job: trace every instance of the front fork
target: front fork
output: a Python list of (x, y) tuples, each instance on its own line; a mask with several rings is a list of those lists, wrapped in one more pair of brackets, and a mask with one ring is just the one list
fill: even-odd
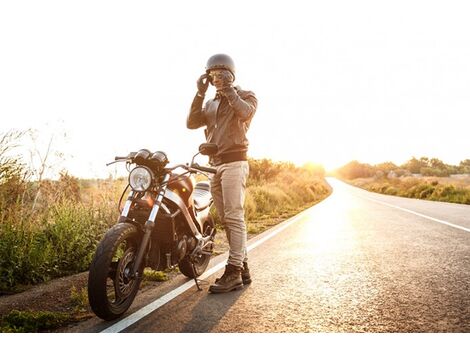
[[(152, 231), (155, 225), (155, 221), (166, 191), (169, 179), (170, 179), (170, 174), (166, 174), (163, 179), (161, 187), (158, 193), (153, 206), (149, 217), (145, 224), (144, 229), (144, 234), (139, 248), (137, 254), (137, 256), (129, 276), (133, 279), (139, 275), (139, 269), (141, 265), (146, 250), (148, 246)], [(131, 191), (123, 209), (120, 220), (127, 218), (130, 208), (132, 204), (135, 192)], [(144, 273), (140, 273), (141, 275)]]

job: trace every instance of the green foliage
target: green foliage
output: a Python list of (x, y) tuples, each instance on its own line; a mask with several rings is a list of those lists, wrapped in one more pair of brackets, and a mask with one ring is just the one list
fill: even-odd
[(79, 203), (63, 202), (53, 205), (48, 209), (39, 214), (35, 214), (33, 221), (28, 218), (9, 218), (0, 224), (0, 290), (10, 291), (18, 284), (33, 284), (69, 274), (85, 271), (88, 267), (101, 234), (110, 226), (115, 218), (108, 216), (105, 209), (89, 207)]
[(394, 171), (398, 169), (398, 166), (391, 162), (385, 162), (383, 163), (377, 164), (374, 166), (375, 170), (379, 170), (387, 174), (391, 171)]
[(310, 164), (303, 167), (297, 167), (290, 163), (274, 162), (264, 159), (262, 160), (250, 160), (250, 176), (246, 193), (245, 208), (245, 217), (247, 221), (248, 228), (254, 228), (257, 221), (264, 217), (278, 217), (282, 215), (302, 208), (326, 197), (330, 191), (323, 179), (324, 172), (323, 168)]
[(40, 311), (35, 312), (33, 311), (24, 311), (13, 310), (10, 313), (3, 317), (0, 323), (0, 332), (13, 332), (20, 333), (39, 332), (50, 331), (74, 320), (74, 318), (69, 314), (56, 312)]
[(422, 157), (419, 159), (413, 157), (408, 161), (399, 167), (391, 162), (386, 162), (374, 165), (365, 164), (357, 161), (353, 161), (343, 166), (336, 170), (336, 175), (343, 179), (350, 180), (361, 178), (365, 178), (373, 176), (377, 178), (388, 177), (398, 177), (405, 176), (408, 174), (421, 174), (425, 176), (447, 177), (447, 176), (455, 174), (470, 173), (470, 158), (460, 162), (459, 166), (446, 164), (439, 159), (433, 158)]
[(250, 159), (249, 162), (250, 176), (248, 181), (248, 185), (252, 184), (256, 184), (262, 182), (266, 182), (274, 180), (281, 172), (290, 171), (295, 170), (295, 165), (291, 163), (279, 162), (274, 162), (269, 159)]
[(414, 157), (411, 159), (402, 166), (403, 168), (408, 170), (412, 173), (417, 174), (421, 174), (424, 176), (429, 176), (446, 177), (452, 174), (466, 173), (466, 172), (470, 171), (470, 167), (468, 170), (464, 167), (465, 163), (461, 161), (460, 166), (446, 164), (438, 158), (434, 158), (422, 157), (419, 160)]
[(463, 173), (470, 174), (470, 159), (466, 159), (460, 162), (458, 167), (459, 173)]
[(89, 306), (88, 295), (87, 289), (85, 287), (80, 290), (79, 290), (74, 286), (73, 285), (70, 291), (70, 301), (73, 306), (75, 311), (78, 312), (82, 312), (87, 311)]
[(166, 273), (162, 271), (158, 271), (147, 268), (145, 268), (144, 271), (143, 276), (143, 280), (148, 281), (154, 281), (159, 282), (168, 281), (169, 277), (168, 277), (167, 273)]
[(422, 169), (421, 167), (420, 173), (424, 176), (428, 176), (445, 177), (449, 176), (451, 171), (449, 168), (439, 168), (427, 167), (423, 167)]
[(355, 185), (374, 192), (392, 195), (396, 195), (411, 198), (423, 199), (437, 201), (441, 201), (464, 204), (470, 204), (470, 187), (457, 186), (450, 184), (442, 184), (435, 180), (430, 181), (419, 179), (408, 179), (402, 180), (398, 179), (392, 180), (383, 179), (367, 180), (358, 180), (353, 182)]

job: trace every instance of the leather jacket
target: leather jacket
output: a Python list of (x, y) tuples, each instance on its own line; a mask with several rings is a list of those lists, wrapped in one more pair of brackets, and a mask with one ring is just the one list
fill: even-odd
[(214, 143), (218, 145), (218, 153), (210, 158), (211, 165), (219, 165), (228, 162), (243, 160), (248, 160), (246, 155), (248, 148), (249, 142), (246, 135), (257, 107), (257, 99), (253, 92), (241, 90), (239, 87), (234, 87), (224, 96), (217, 94), (213, 99), (209, 99), (203, 108), (204, 97), (196, 95), (192, 103), (190, 111), (187, 119), (187, 127), (190, 129), (195, 129), (206, 126), (205, 132), (207, 143)]

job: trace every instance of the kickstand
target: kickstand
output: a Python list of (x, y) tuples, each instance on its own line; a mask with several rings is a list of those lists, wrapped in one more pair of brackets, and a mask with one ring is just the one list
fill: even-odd
[(198, 290), (198, 291), (202, 291), (202, 290), (199, 285), (199, 281), (196, 276), (196, 272), (194, 263), (191, 263), (191, 265), (193, 273), (195, 283)]

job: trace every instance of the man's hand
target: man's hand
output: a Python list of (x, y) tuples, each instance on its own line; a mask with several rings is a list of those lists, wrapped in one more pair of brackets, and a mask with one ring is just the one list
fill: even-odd
[(204, 74), (200, 76), (200, 77), (197, 81), (197, 87), (198, 93), (200, 96), (204, 96), (208, 88), (209, 83), (209, 79), (208, 74)]
[(225, 86), (219, 90), (218, 89), (218, 93), (219, 93), (224, 96), (227, 97), (234, 94), (237, 94), (235, 89), (232, 85), (229, 85)]

